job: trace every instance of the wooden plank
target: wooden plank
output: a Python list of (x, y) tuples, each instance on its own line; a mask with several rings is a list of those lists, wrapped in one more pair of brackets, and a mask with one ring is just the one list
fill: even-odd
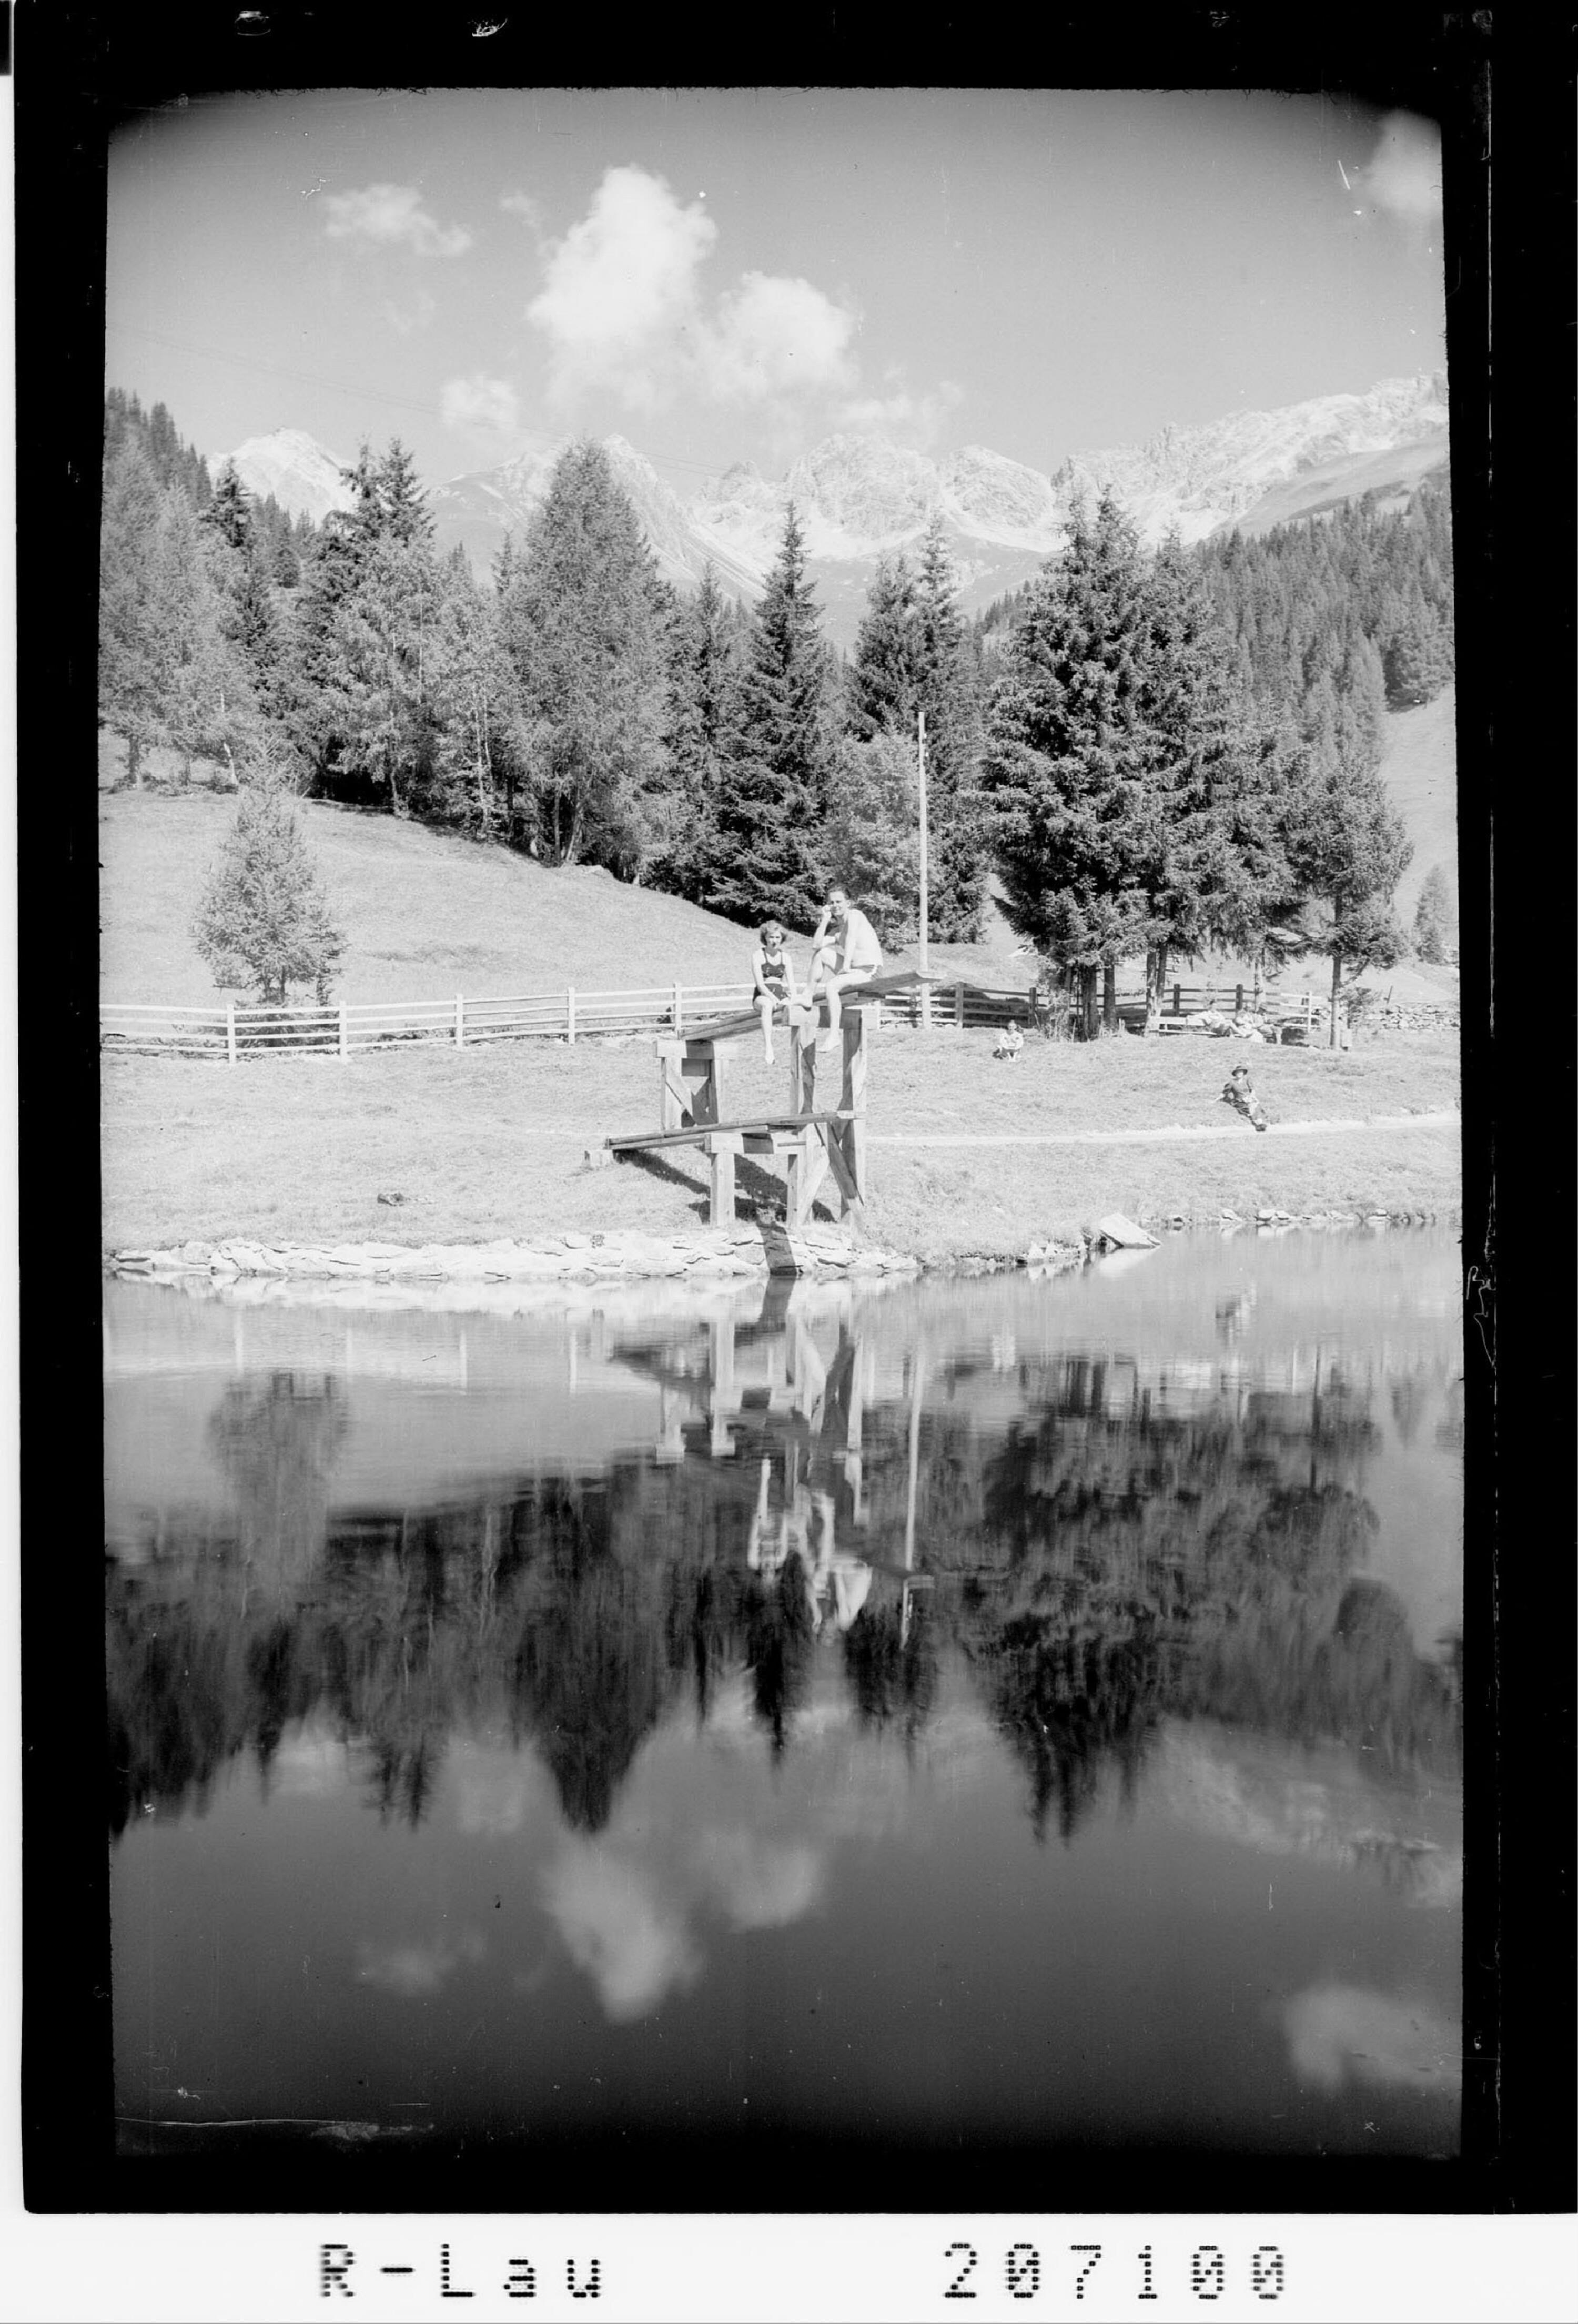
[(844, 1118), (838, 1111), (761, 1116), (728, 1122), (694, 1124), (671, 1130), (634, 1134), (606, 1139), (605, 1145), (613, 1151), (645, 1150), (679, 1145), (700, 1145), (713, 1136), (752, 1133), (757, 1134), (803, 1130), (806, 1126), (837, 1122)]

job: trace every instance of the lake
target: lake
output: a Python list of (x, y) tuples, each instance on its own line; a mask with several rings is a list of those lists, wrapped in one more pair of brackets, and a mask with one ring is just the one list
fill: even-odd
[(1438, 1231), (1183, 1236), (1055, 1277), (531, 1291), (455, 1286), (341, 1305), (324, 1286), (257, 1285), (217, 1294), (113, 1281), (104, 1295), (115, 2107), (125, 2153), (171, 2156), (281, 2139), (320, 2157), (617, 2150), (624, 2158), (857, 2150), (1440, 2158), (1458, 2153), (1461, 2090), (1463, 1379), (1457, 1239)]

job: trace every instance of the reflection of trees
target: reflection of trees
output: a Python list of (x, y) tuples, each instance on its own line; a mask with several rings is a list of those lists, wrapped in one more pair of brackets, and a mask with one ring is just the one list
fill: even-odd
[[(682, 1460), (624, 1458), (596, 1477), (540, 1477), (442, 1510), (326, 1515), (328, 1480), (346, 1416), (334, 1383), (283, 1374), (227, 1391), (210, 1435), (236, 1493), (234, 1524), (212, 1528), (162, 1516), (144, 1564), (111, 1573), (108, 1643), (114, 1830), (145, 1804), (200, 1798), (228, 1758), (250, 1749), (265, 1768), (288, 1727), (315, 1711), (362, 1743), (380, 1811), (420, 1820), (456, 1723), (494, 1724), (536, 1744), (552, 1772), (566, 1820), (583, 1831), (604, 1826), (647, 1734), (687, 1696), (705, 1719), (722, 1679), (741, 1674), (772, 1750), (788, 1750), (817, 1669), (837, 1668), (855, 1720), (918, 1736), (932, 1712), (944, 1656), (962, 1653), (1027, 1773), (1034, 1822), (1073, 1831), (1110, 1770), (1127, 1784), (1158, 1714), (1209, 1715), (1293, 1738), (1343, 1738), (1389, 1757), (1446, 1766), (1455, 1754), (1461, 1689), (1414, 1650), (1400, 1607), (1361, 1572), (1376, 1523), (1361, 1488), (1377, 1440), (1365, 1397), (1336, 1378), (1303, 1395), (1261, 1393), (1172, 1412), (1128, 1374), (1068, 1360), (1022, 1368), (1022, 1417), (987, 1434), (946, 1379), (915, 1432), (915, 1525), (907, 1542), (912, 1440), (907, 1396), (866, 1406), (856, 1433), (856, 1350), (847, 1334), (827, 1363), (821, 1419), (742, 1404), (734, 1457), (710, 1457), (700, 1430)], [(876, 1578), (847, 1631), (815, 1631), (806, 1565), (793, 1555), (775, 1576), (750, 1572), (745, 1555), (762, 1459), (791, 1456), (838, 1505), (838, 1526)]]
[(293, 1601), (321, 1554), (325, 1534), (328, 1480), (348, 1423), (343, 1394), (333, 1377), (276, 1372), (262, 1386), (239, 1381), (227, 1388), (208, 1425), (209, 1443), (235, 1494), (239, 1549), (248, 1587), (261, 1584), (282, 1607)]
[(912, 1740), (926, 1725), (937, 1689), (939, 1654), (933, 1594), (917, 1592), (910, 1603), (907, 1620), (902, 1595), (876, 1606), (869, 1601), (842, 1640), (844, 1670), (857, 1719), (866, 1726), (883, 1726), (901, 1717), (906, 1736)]
[(1060, 1836), (1066, 1841), (1098, 1795), (1104, 1766), (1115, 1766), (1125, 1798), (1131, 1798), (1146, 1734), (1158, 1706), (1158, 1660), (1148, 1628), (1116, 1640), (1082, 1635), (1053, 1615), (1021, 1615), (1003, 1625), (982, 1657), (995, 1715), (1031, 1779), (1031, 1824), (1039, 1840), (1055, 1801)]

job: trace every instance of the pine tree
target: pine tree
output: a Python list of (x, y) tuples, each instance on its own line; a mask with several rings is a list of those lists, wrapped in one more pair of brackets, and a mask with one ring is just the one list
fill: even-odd
[(750, 924), (775, 915), (795, 928), (814, 925), (825, 881), (820, 839), (830, 792), (833, 760), (832, 665), (819, 627), (819, 607), (806, 576), (803, 537), (791, 503), (780, 552), (753, 618), (739, 690), (739, 744), (732, 784), (722, 800), (705, 899), (713, 908)]
[(849, 733), (862, 742), (881, 733), (913, 735), (923, 696), (925, 672), (915, 581), (903, 557), (880, 558), (868, 588), (867, 598), (844, 689), (845, 718)]
[(1157, 922), (1146, 884), (1154, 871), (1156, 848), (1151, 793), (1152, 740), (1144, 722), (1141, 687), (1149, 620), (1147, 579), (1133, 527), (1109, 495), (1103, 495), (1094, 517), (1076, 504), (1064, 558), (1034, 579), (999, 662), (980, 781), (1010, 923), (1047, 959), (1080, 977), (1085, 1032), (1094, 1033), (1097, 972), (1153, 945)]
[(1289, 877), (1278, 831), (1277, 799), (1287, 776), (1287, 756), (1274, 724), (1258, 714), (1241, 678), (1232, 643), (1204, 590), (1197, 567), (1174, 532), (1158, 553), (1149, 581), (1149, 637), (1143, 665), (1142, 708), (1153, 747), (1145, 882), (1153, 912), (1152, 943), (1148, 958), (1148, 995), (1158, 998), (1167, 984), (1169, 949), (1259, 951), (1267, 922), (1286, 899)]
[(234, 821), (193, 921), (193, 938), (221, 989), (254, 989), (264, 1005), (283, 1005), (291, 982), (311, 982), (321, 1006), (328, 999), (328, 979), (344, 950), (344, 937), (331, 918), (297, 817), (279, 780), (263, 771), (241, 794)]
[(674, 806), (673, 831), (668, 853), (652, 869), (654, 882), (697, 901), (702, 900), (715, 851), (721, 803), (733, 779), (740, 659), (739, 631), (709, 562), (696, 596), (678, 607), (669, 641), (671, 724), (668, 739)]
[(823, 843), (826, 876), (843, 885), (868, 916), (885, 947), (914, 942), (918, 930), (919, 843), (916, 753), (900, 732), (882, 728), (863, 742), (845, 735), (838, 749), (836, 782)]
[(978, 646), (972, 639), (957, 604), (957, 586), (940, 513), (933, 518), (924, 540), (915, 592), (922, 701), (927, 729), (929, 928), (943, 941), (972, 941), (979, 935), (987, 887), (987, 851), (976, 787), (984, 738), (985, 683)]
[(629, 501), (618, 484), (603, 446), (584, 440), (561, 454), (501, 599), (503, 634), (521, 684), (524, 759), (534, 802), (537, 841), (547, 861), (566, 865), (585, 858), (639, 877), (663, 843), (667, 807), (667, 669), (663, 647), (669, 602)]
[(1413, 853), (1401, 818), (1390, 805), (1373, 748), (1336, 738), (1327, 716), (1307, 740), (1282, 808), (1282, 831), (1294, 892), (1302, 900), (1304, 927), (1313, 946), (1329, 954), (1332, 964), (1331, 1044), (1336, 1046), (1343, 971), (1392, 964), (1401, 955), (1405, 940), (1391, 908), (1396, 886)]
[(1414, 940), (1422, 959), (1437, 965), (1446, 961), (1456, 938), (1457, 917), (1452, 885), (1446, 868), (1438, 862), (1426, 876), (1417, 904), (1414, 923)]
[(129, 424), (116, 435), (105, 460), (101, 515), (98, 660), (98, 704), (101, 721), (126, 742), (129, 779), (140, 789), (143, 757), (162, 734), (161, 640), (158, 611), (150, 597), (146, 578), (147, 564), (163, 501), (154, 473)]

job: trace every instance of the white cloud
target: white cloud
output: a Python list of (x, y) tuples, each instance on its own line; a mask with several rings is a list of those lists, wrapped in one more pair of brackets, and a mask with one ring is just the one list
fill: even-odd
[(546, 335), (550, 346), (550, 393), (561, 402), (586, 388), (609, 388), (632, 405), (649, 406), (658, 401), (685, 360), (684, 335), (696, 320), (697, 271), (716, 236), (715, 225), (697, 205), (683, 208), (662, 180), (628, 165), (607, 171), (586, 214), (549, 253), (543, 288), (527, 308), (527, 318)]
[(466, 226), (442, 227), (424, 206), (418, 188), (382, 182), (326, 198), (327, 233), (331, 238), (354, 240), (375, 245), (407, 246), (420, 256), (455, 257), (470, 248), (475, 237)]
[[(628, 164), (605, 172), (586, 217), (547, 250), (544, 282), (525, 313), (549, 343), (549, 393), (562, 407), (589, 390), (612, 393), (632, 408), (655, 409), (684, 388), (716, 401), (785, 406), (793, 400), (857, 393), (860, 372), (852, 349), (859, 323), (855, 311), (805, 279), (748, 271), (709, 305), (703, 298), (702, 270), (718, 238), (718, 228), (699, 200), (685, 206), (661, 178)], [(529, 197), (506, 196), (502, 205), (535, 222)]]
[(1427, 120), (1405, 112), (1394, 112), (1382, 118), (1373, 154), (1357, 176), (1355, 186), (1374, 208), (1410, 223), (1427, 226), (1440, 219), (1443, 207), (1441, 147), (1439, 131)]
[(886, 394), (856, 395), (839, 405), (835, 416), (839, 426), (849, 432), (875, 434), (895, 438), (918, 449), (935, 441), (947, 416), (963, 399), (963, 390), (954, 383), (944, 381), (934, 390), (918, 392), (906, 387), (896, 387)]
[(703, 383), (719, 400), (760, 401), (786, 394), (853, 388), (858, 374), (848, 351), (857, 318), (802, 278), (773, 277), (752, 272), (744, 275), (737, 290), (720, 303), (716, 322), (702, 330), (697, 355)]
[(503, 211), (519, 217), (534, 232), (540, 231), (542, 222), (542, 213), (540, 204), (532, 198), (522, 191), (510, 192), (500, 198), (499, 207)]
[(479, 372), (468, 377), (457, 377), (445, 382), (440, 392), (440, 416), (447, 426), (487, 438), (510, 438), (519, 428), (519, 400), (515, 388), (508, 382)]
[(429, 292), (422, 289), (409, 301), (401, 303), (387, 300), (383, 304), (383, 313), (392, 327), (403, 336), (408, 336), (429, 323), (437, 311), (437, 302)]

